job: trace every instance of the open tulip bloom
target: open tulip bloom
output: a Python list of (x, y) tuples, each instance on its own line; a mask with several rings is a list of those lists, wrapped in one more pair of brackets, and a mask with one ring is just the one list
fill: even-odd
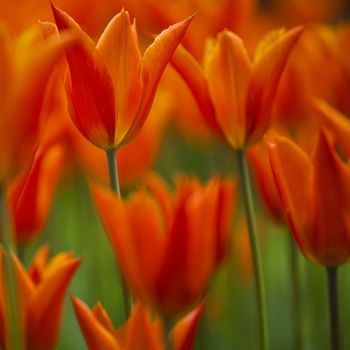
[(152, 104), (160, 78), (166, 66), (177, 46), (180, 42), (193, 16), (171, 26), (158, 35), (142, 56), (139, 50), (135, 23), (131, 24), (128, 12), (123, 10), (110, 21), (96, 45), (93, 41), (68, 14), (52, 6), (56, 23), (60, 32), (69, 29), (78, 35), (79, 39), (73, 47), (66, 52), (69, 69), (66, 85), (72, 120), (83, 135), (96, 146), (105, 150), (117, 148), (129, 142), (137, 135), (146, 119)]
[(164, 184), (157, 177), (148, 181), (149, 188), (140, 189), (124, 202), (111, 192), (98, 187), (93, 186), (93, 194), (98, 211), (111, 242), (114, 252), (133, 294), (159, 313), (165, 320), (174, 320), (199, 302), (205, 293), (209, 282), (216, 268), (223, 258), (226, 250), (234, 195), (234, 186), (232, 182), (214, 179), (204, 186), (193, 180), (184, 180), (178, 184), (175, 195), (171, 194)]

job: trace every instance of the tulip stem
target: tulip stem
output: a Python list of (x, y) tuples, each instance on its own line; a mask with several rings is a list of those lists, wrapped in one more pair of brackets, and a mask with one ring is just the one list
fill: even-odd
[(24, 349), (24, 343), (19, 305), (20, 300), (19, 297), (18, 282), (16, 276), (14, 263), (11, 254), (16, 254), (16, 250), (12, 235), (11, 227), (8, 219), (8, 215), (6, 203), (6, 198), (4, 190), (0, 190), (0, 195), (1, 243), (4, 247), (3, 256), (3, 260), (4, 266), (2, 278), (2, 283), (4, 290), (6, 314), (7, 314), (5, 324), (9, 325), (7, 331), (9, 349), (18, 350)]
[(248, 166), (245, 151), (239, 150), (237, 153), (238, 165), (240, 178), (243, 188), (243, 192), (245, 207), (246, 217), (248, 228), (253, 264), (256, 289), (256, 293), (258, 313), (258, 317), (260, 336), (260, 350), (266, 350), (269, 348), (267, 319), (266, 302), (264, 281), (263, 272), (260, 249), (258, 239), (256, 227), (254, 205), (251, 185)]
[[(120, 189), (119, 180), (117, 160), (117, 151), (114, 147), (114, 149), (110, 149), (106, 151), (108, 165), (108, 169), (110, 185), (111, 190), (117, 194), (120, 199), (121, 197), (121, 193)], [(130, 317), (133, 302), (124, 278), (120, 270), (120, 277), (122, 292), (124, 312), (124, 317), (125, 321)]]
[(338, 297), (337, 276), (337, 267), (326, 267), (327, 275), (328, 294), (329, 310), (330, 333), (331, 343), (331, 350), (340, 350), (340, 338), (339, 315)]
[(167, 350), (173, 350), (172, 337), (172, 332), (173, 324), (171, 320), (169, 319), (165, 319), (164, 322), (164, 330), (165, 344), (164, 349)]
[(300, 300), (300, 290), (299, 273), (298, 266), (299, 268), (297, 251), (294, 240), (292, 238), (290, 234), (288, 236), (290, 255), (291, 282), (292, 301), (291, 305), (292, 309), (293, 322), (294, 334), (294, 348), (297, 350), (303, 350), (302, 333), (302, 320)]

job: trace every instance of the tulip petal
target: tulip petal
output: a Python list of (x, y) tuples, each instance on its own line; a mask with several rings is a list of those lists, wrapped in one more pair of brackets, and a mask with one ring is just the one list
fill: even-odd
[(74, 259), (65, 253), (60, 255), (51, 262), (43, 281), (41, 282), (32, 298), (28, 309), (27, 318), (27, 323), (29, 332), (27, 336), (28, 338), (28, 349), (35, 350), (53, 348), (56, 344), (59, 333), (59, 326), (61, 319), (65, 294), (71, 280), (77, 268), (80, 263), (80, 259)]
[(160, 325), (159, 321), (155, 320), (154, 322), (151, 321), (150, 316), (145, 308), (142, 307), (140, 303), (137, 303), (134, 308), (131, 317), (128, 321), (127, 326), (126, 340), (125, 349), (142, 350), (159, 350), (163, 349), (162, 343), (163, 339), (160, 335), (162, 334)]
[(289, 31), (283, 36), (272, 44), (268, 45), (264, 52), (259, 54), (260, 58), (257, 62), (254, 68), (246, 102), (247, 134), (247, 141), (252, 144), (259, 140), (266, 130), (269, 124), (272, 107), (279, 83), (281, 77), (291, 52), (298, 39), (303, 31), (303, 27), (298, 27)]
[(216, 119), (214, 109), (209, 94), (207, 81), (203, 71), (200, 65), (189, 52), (180, 45), (176, 50), (171, 59), (170, 63), (181, 76), (187, 84), (191, 91), (199, 107), (209, 126), (218, 136), (222, 136), (222, 131)]
[(111, 76), (113, 81), (115, 97), (115, 102), (118, 107), (116, 113), (116, 119), (115, 140), (119, 141), (123, 139), (127, 131), (130, 127), (135, 117), (141, 96), (141, 56), (138, 47), (135, 25), (131, 25), (128, 12), (123, 10), (109, 22), (97, 45), (97, 49)]
[(28, 173), (10, 186), (9, 193), (9, 198), (14, 219), (15, 225), (17, 243), (22, 246), (32, 240), (35, 235), (41, 231), (48, 215), (56, 185), (62, 169), (63, 163), (64, 150), (59, 144), (46, 150), (41, 148), (37, 152), (32, 167)]
[(350, 123), (347, 117), (332, 107), (326, 102), (321, 100), (317, 100), (312, 103), (311, 107), (322, 119), (324, 123), (330, 130), (336, 134), (336, 141), (339, 146), (343, 156), (347, 159), (350, 157), (350, 137), (349, 139), (350, 131)]
[(245, 142), (246, 118), (245, 110), (246, 96), (252, 72), (252, 65), (241, 39), (233, 33), (226, 30), (219, 34), (213, 48), (207, 55), (205, 66), (205, 73), (208, 80), (209, 91), (215, 110), (216, 119), (221, 129), (229, 143), (234, 149), (242, 148)]
[(103, 149), (107, 149), (115, 147), (115, 106), (113, 82), (110, 75), (97, 52), (94, 44), (90, 38), (85, 34), (74, 20), (64, 12), (60, 10), (52, 5), (52, 9), (58, 29), (61, 32), (68, 29), (74, 32), (80, 40), (75, 43), (71, 48), (66, 51), (66, 55), (70, 70), (70, 75), (67, 80), (67, 88), (70, 105), (72, 120), (83, 135), (98, 147)]
[(136, 117), (134, 120), (132, 125), (125, 137), (123, 141), (124, 144), (137, 135), (145, 121), (148, 114), (151, 108), (153, 101), (161, 76), (176, 48), (182, 39), (188, 27), (194, 16), (190, 16), (184, 20), (175, 24), (164, 30), (158, 35), (150, 46), (145, 51), (142, 61), (142, 75), (143, 93)]
[(77, 319), (78, 319), (79, 325), (83, 334), (89, 350), (121, 350), (113, 334), (110, 333), (95, 317), (92, 311), (80, 300), (78, 298), (72, 297), (72, 301)]
[(189, 350), (193, 348), (197, 332), (199, 325), (201, 315), (204, 309), (204, 304), (202, 304), (193, 311), (177, 322), (174, 329), (173, 336), (175, 347), (176, 350)]
[(346, 261), (349, 254), (349, 243), (350, 243), (346, 229), (346, 224), (342, 219), (350, 214), (350, 191), (348, 186), (350, 178), (350, 170), (346, 164), (341, 161), (323, 131), (321, 130), (318, 143), (312, 157), (312, 161), (314, 166), (313, 194), (315, 211), (313, 232), (310, 235), (310, 240), (313, 251), (313, 255), (323, 264), (327, 266), (336, 266)]
[(308, 218), (312, 215), (313, 209), (311, 201), (312, 181), (312, 166), (310, 161), (305, 153), (300, 148), (287, 138), (279, 136), (274, 136), (272, 140), (268, 141), (270, 163), (277, 189), (285, 211), (286, 216), (295, 240), (304, 254), (310, 257), (310, 244), (308, 239), (302, 232), (309, 229), (309, 222)]

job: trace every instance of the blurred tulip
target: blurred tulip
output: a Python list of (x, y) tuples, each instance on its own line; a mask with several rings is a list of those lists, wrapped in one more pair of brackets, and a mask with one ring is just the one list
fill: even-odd
[(124, 202), (117, 198), (113, 193), (97, 187), (93, 187), (93, 193), (99, 214), (109, 236), (117, 259), (124, 275), (134, 295), (155, 309), (165, 318), (174, 318), (184, 313), (200, 301), (216, 268), (224, 257), (226, 249), (235, 190), (232, 182), (213, 179), (204, 187), (194, 180), (184, 180), (179, 183), (175, 195), (171, 195), (165, 185), (157, 177), (151, 177), (148, 181), (149, 189), (141, 189)]
[(291, 232), (298, 246), (306, 257), (327, 267), (336, 266), (348, 261), (350, 256), (350, 228), (349, 224), (350, 204), (350, 193), (349, 189), (350, 173), (349, 164), (342, 160), (323, 130), (321, 130), (317, 144), (312, 155), (308, 156), (303, 150), (287, 138), (276, 136), (269, 141), (269, 155), (272, 169), (286, 218)]
[(16, 39), (12, 38), (4, 26), (0, 25), (0, 128), (1, 132), (0, 141), (0, 160), (1, 164), (0, 177), (0, 186), (2, 186), (29, 166), (33, 158), (37, 145), (40, 126), (40, 112), (47, 81), (55, 64), (62, 53), (72, 42), (72, 37), (65, 34), (61, 38), (53, 38), (45, 43), (38, 27), (33, 27), (29, 29)]
[(138, 134), (147, 117), (153, 101), (160, 78), (170, 58), (183, 36), (193, 16), (170, 27), (157, 36), (153, 43), (148, 47), (142, 57), (139, 51), (135, 24), (131, 25), (128, 13), (123, 10), (111, 20), (100, 38), (96, 48), (93, 41), (82, 30), (76, 22), (64, 12), (52, 6), (55, 19), (58, 29), (62, 31), (69, 28), (78, 35), (80, 39), (66, 54), (70, 72), (66, 86), (72, 119), (79, 130), (86, 138), (98, 147), (105, 150), (114, 149), (126, 144)]
[[(19, 306), (24, 329), (26, 350), (47, 350), (54, 349), (58, 339), (65, 295), (72, 278), (81, 260), (74, 257), (69, 253), (60, 253), (48, 262), (48, 248), (44, 246), (37, 253), (30, 268), (27, 273), (22, 265), (13, 254), (12, 257), (15, 267), (19, 287), (20, 301)], [(4, 303), (4, 291), (2, 286), (0, 289), (0, 345), (5, 348), (8, 333)], [(4, 251), (0, 249), (0, 275), (1, 281), (4, 267)]]
[(18, 179), (10, 183), (8, 190), (8, 195), (15, 228), (15, 240), (17, 245), (22, 246), (27, 244), (35, 238), (42, 230), (46, 221), (52, 202), (55, 189), (63, 167), (64, 155), (64, 148), (59, 145), (55, 145), (47, 149), (41, 147), (37, 150), (34, 161), (30, 170)]
[(248, 151), (248, 157), (255, 180), (256, 185), (262, 201), (272, 218), (278, 223), (284, 222), (284, 215), (281, 204), (280, 200), (274, 180), (269, 161), (268, 155), (268, 151), (266, 145), (262, 143), (258, 143)]
[[(164, 348), (164, 333), (162, 324), (160, 320), (151, 316), (147, 310), (139, 303), (136, 304), (130, 317), (126, 323), (120, 328), (116, 330), (112, 324), (107, 313), (101, 304), (97, 304), (91, 311), (81, 300), (73, 297), (72, 300), (77, 318), (89, 350), (160, 350)], [(173, 331), (173, 340), (174, 350), (191, 350), (195, 339), (195, 335), (197, 330), (202, 309), (200, 305), (198, 308), (177, 322)]]
[(255, 53), (254, 63), (250, 60), (241, 39), (233, 33), (226, 30), (220, 33), (216, 40), (212, 42), (205, 57), (203, 70), (187, 51), (183, 49), (177, 51), (172, 59), (172, 64), (188, 84), (199, 106), (212, 129), (236, 150), (241, 150), (259, 141), (269, 125), (272, 106), (280, 79), (290, 53), (303, 30), (302, 28), (296, 28), (285, 33), (281, 30), (270, 33), (260, 44)]

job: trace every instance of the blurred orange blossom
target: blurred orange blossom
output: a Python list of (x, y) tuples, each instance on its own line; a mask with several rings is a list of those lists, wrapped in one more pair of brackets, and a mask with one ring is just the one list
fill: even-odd
[(235, 193), (235, 186), (231, 181), (214, 179), (204, 186), (193, 179), (184, 179), (178, 183), (175, 194), (171, 194), (165, 185), (159, 178), (153, 176), (148, 179), (148, 189), (142, 188), (125, 201), (121, 201), (111, 192), (93, 185), (93, 196), (100, 216), (110, 240), (118, 262), (133, 294), (161, 314), (163, 318), (174, 319), (196, 305), (204, 295), (215, 270), (224, 257), (228, 245), (230, 222)]

